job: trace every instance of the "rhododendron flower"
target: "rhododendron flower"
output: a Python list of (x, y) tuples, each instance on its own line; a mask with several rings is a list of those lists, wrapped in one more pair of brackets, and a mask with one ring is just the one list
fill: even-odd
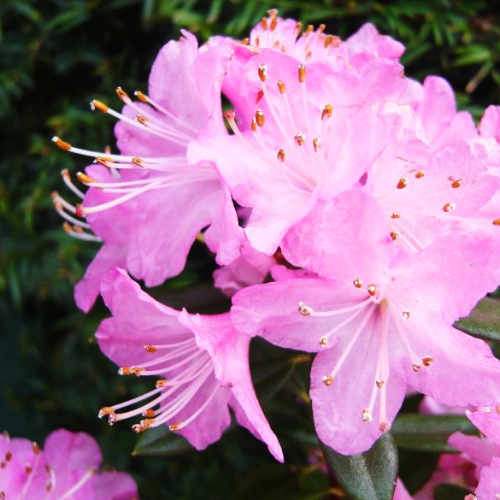
[(430, 395), (445, 404), (461, 406), (486, 404), (500, 397), (500, 364), (491, 353), (486, 343), (472, 338), (452, 328), (453, 321), (469, 312), (479, 299), (499, 282), (499, 248), (492, 238), (463, 236), (437, 241), (418, 254), (394, 253), (390, 243), (381, 243), (385, 229), (375, 202), (358, 191), (341, 195), (338, 200), (311, 214), (300, 226), (306, 228), (285, 245), (292, 263), (297, 262), (329, 278), (291, 279), (247, 288), (234, 295), (232, 314), (236, 327), (248, 335), (259, 335), (280, 346), (319, 353), (314, 360), (311, 375), (311, 392), (316, 430), (321, 440), (343, 454), (363, 452), (389, 427), (409, 388)]
[(368, 23), (364, 24), (356, 33), (343, 42), (338, 36), (325, 33), (325, 25), (321, 24), (316, 30), (313, 25), (309, 25), (302, 32), (302, 24), (293, 19), (283, 19), (277, 15), (277, 11), (273, 9), (251, 30), (249, 38), (244, 39), (241, 44), (230, 39), (224, 40), (238, 45), (240, 49), (235, 56), (242, 58), (247, 58), (263, 49), (273, 49), (292, 56), (304, 63), (319, 62), (327, 62), (331, 64), (348, 65), (352, 71), (359, 70), (363, 63), (369, 64), (379, 59), (398, 61), (404, 51), (404, 45), (387, 35), (380, 35), (374, 25)]
[(407, 127), (403, 137), (389, 145), (373, 165), (368, 174), (365, 189), (374, 196), (384, 210), (386, 219), (390, 222), (390, 236), (409, 251), (419, 251), (437, 238), (457, 228), (467, 231), (486, 230), (495, 222), (500, 207), (497, 202), (493, 215), (487, 212), (483, 214), (479, 211), (488, 204), (500, 187), (500, 178), (496, 176), (494, 166), (500, 167), (500, 156), (495, 157), (492, 145), (485, 146), (479, 143), (479, 135), (469, 114), (461, 112), (457, 113), (453, 93), (447, 82), (438, 77), (428, 77), (424, 83), (422, 100), (415, 110), (409, 111), (406, 117), (408, 122), (402, 126), (403, 131)]
[(405, 102), (409, 80), (402, 77), (402, 66), (393, 60), (373, 58), (374, 64), (366, 64), (366, 71), (360, 71), (364, 67), (338, 57), (305, 63), (288, 51), (272, 48), (261, 48), (239, 57), (236, 48), (223, 83), (223, 90), (236, 109), (225, 114), (233, 135), (223, 135), (191, 142), (187, 156), (194, 161), (209, 159), (215, 162), (236, 201), (242, 206), (252, 208), (245, 228), (248, 239), (256, 250), (270, 255), (274, 253), (288, 229), (312, 209), (317, 199), (330, 199), (355, 185), (380, 154), (392, 136), (399, 115), (383, 113), (384, 100)]
[(476, 498), (480, 500), (496, 499), (500, 497), (500, 406), (495, 407), (485, 406), (474, 411), (468, 411), (467, 415), (485, 437), (468, 436), (458, 432), (454, 433), (449, 439), (449, 444), (461, 452), (463, 457), (473, 463), (476, 467), (476, 474), (479, 483), (475, 491), (475, 495), (470, 495), (469, 500)]
[(102, 408), (99, 415), (108, 417), (110, 424), (134, 417), (146, 417), (132, 427), (137, 432), (162, 425), (180, 433), (196, 448), (200, 450), (218, 440), (230, 423), (229, 406), (234, 410), (238, 422), (264, 442), (277, 460), (284, 461), (281, 448), (261, 409), (254, 392), (248, 364), (249, 338), (236, 332), (233, 328), (228, 314), (210, 316), (192, 315), (185, 311), (177, 311), (155, 301), (121, 270), (111, 270), (103, 280), (101, 293), (113, 316), (101, 322), (96, 335), (100, 348), (112, 360), (120, 366), (119, 372), (124, 375), (158, 376), (155, 388), (128, 401)]
[[(195, 36), (185, 31), (179, 42), (171, 41), (162, 48), (153, 65), (149, 82), (150, 96), (136, 91), (138, 101), (134, 101), (119, 87), (116, 92), (125, 105), (121, 114), (99, 101), (92, 101), (92, 107), (119, 119), (115, 131), (121, 155), (90, 151), (74, 147), (58, 138), (53, 139), (62, 149), (93, 158), (103, 166), (92, 165), (78, 178), (89, 187), (82, 204), (73, 207), (56, 193), (54, 199), (57, 209), (70, 224), (65, 227), (72, 234), (83, 239), (97, 239), (87, 231), (92, 230), (104, 244), (76, 289), (76, 302), (85, 312), (91, 307), (98, 293), (100, 277), (113, 266), (125, 267), (149, 286), (157, 285), (182, 271), (189, 250), (198, 233), (205, 228), (205, 243), (216, 253), (219, 264), (230, 263), (239, 254), (240, 236), (236, 214), (227, 189), (222, 183), (213, 165), (205, 160), (190, 165), (185, 156), (188, 144), (195, 138), (225, 133), (220, 106), (220, 86), (230, 52), (221, 48), (198, 48)], [(65, 172), (65, 180), (77, 195), (82, 195)], [(82, 215), (88, 222), (79, 220)]]
[(0, 498), (8, 500), (12, 499), (49, 500), (135, 500), (139, 499), (136, 485), (132, 477), (125, 473), (112, 471), (98, 472), (102, 459), (98, 444), (92, 437), (84, 433), (69, 432), (63, 428), (53, 432), (47, 437), (43, 450), (35, 443), (23, 438), (11, 438), (5, 433), (0, 436)]

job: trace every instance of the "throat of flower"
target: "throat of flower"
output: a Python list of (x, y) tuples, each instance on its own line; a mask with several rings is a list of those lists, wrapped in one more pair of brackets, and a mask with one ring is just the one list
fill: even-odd
[[(120, 368), (119, 373), (123, 375), (134, 375), (139, 376), (160, 375), (164, 378), (158, 380), (154, 389), (127, 401), (110, 406), (101, 408), (98, 417), (107, 417), (110, 425), (122, 420), (140, 416), (146, 417), (132, 427), (133, 431), (138, 432), (167, 423), (172, 431), (180, 430), (195, 420), (206, 408), (216, 396), (221, 386), (214, 376), (214, 369), (212, 360), (206, 351), (199, 349), (194, 339), (191, 338), (168, 344), (147, 344), (143, 348), (153, 359), (134, 366)], [(182, 420), (178, 419), (179, 414), (185, 410), (195, 398), (199, 404)]]

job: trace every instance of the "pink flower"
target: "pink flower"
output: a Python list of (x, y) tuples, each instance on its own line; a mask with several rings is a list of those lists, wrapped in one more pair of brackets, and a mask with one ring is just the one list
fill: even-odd
[[(121, 114), (99, 101), (93, 101), (92, 107), (119, 119), (115, 131), (121, 155), (89, 151), (74, 147), (58, 138), (53, 139), (62, 149), (92, 157), (103, 166), (92, 165), (78, 178), (89, 187), (82, 204), (75, 207), (56, 194), (55, 201), (58, 211), (72, 224), (66, 227), (70, 233), (85, 239), (96, 239), (87, 231), (92, 230), (104, 244), (76, 289), (76, 301), (85, 312), (91, 307), (98, 293), (100, 279), (105, 271), (115, 266), (125, 267), (136, 277), (144, 280), (147, 286), (157, 285), (182, 271), (189, 250), (198, 233), (205, 228), (205, 243), (216, 253), (219, 264), (228, 264), (239, 255), (240, 232), (232, 200), (213, 165), (205, 160), (190, 164), (185, 157), (187, 148), (192, 139), (225, 133), (221, 115), (220, 88), (230, 51), (220, 47), (198, 47), (195, 36), (185, 31), (180, 42), (171, 41), (162, 48), (153, 65), (149, 82), (150, 97), (136, 91), (139, 101), (134, 101), (119, 87), (116, 92), (125, 105)], [(78, 220), (83, 215), (88, 223)]]
[(85, 433), (73, 433), (62, 428), (48, 435), (43, 451), (35, 442), (20, 438), (11, 439), (6, 433), (0, 436), (0, 497), (7, 499), (24, 499), (36, 500), (40, 499), (69, 500), (134, 500), (139, 498), (136, 485), (131, 476), (120, 472), (98, 472), (102, 459), (98, 445), (92, 437)]
[(293, 279), (245, 288), (233, 297), (232, 315), (235, 326), (247, 335), (259, 335), (279, 346), (319, 353), (314, 360), (311, 375), (311, 392), (316, 430), (320, 439), (340, 453), (351, 454), (365, 451), (384, 432), (388, 430), (408, 389), (428, 394), (444, 404), (458, 406), (489, 404), (500, 397), (500, 363), (495, 359), (486, 343), (468, 336), (450, 327), (455, 319), (468, 313), (479, 299), (499, 282), (500, 256), (498, 241), (488, 236), (457, 236), (437, 241), (417, 254), (402, 254), (382, 240), (386, 229), (380, 219), (380, 211), (375, 202), (359, 191), (352, 191), (317, 209), (301, 223), (302, 231), (284, 245), (285, 256), (293, 263), (321, 274), (327, 278)]
[(119, 373), (125, 375), (154, 376), (159, 377), (153, 389), (128, 401), (102, 408), (98, 415), (108, 417), (110, 424), (133, 417), (146, 417), (132, 427), (136, 432), (166, 424), (171, 430), (180, 432), (196, 449), (201, 450), (219, 439), (230, 423), (229, 406), (233, 410), (239, 423), (264, 442), (277, 460), (284, 461), (281, 448), (261, 409), (254, 392), (248, 362), (249, 338), (236, 332), (233, 328), (228, 314), (210, 316), (192, 315), (184, 310), (180, 312), (158, 303), (140, 289), (138, 285), (121, 270), (112, 270), (103, 279), (101, 292), (105, 302), (113, 315), (101, 323), (96, 334), (100, 348), (109, 358), (121, 367)]
[[(193, 161), (209, 159), (215, 162), (233, 197), (240, 205), (252, 209), (244, 231), (255, 250), (272, 255), (289, 228), (310, 212), (317, 199), (331, 199), (355, 185), (372, 164), (392, 137), (398, 116), (383, 113), (384, 100), (398, 101), (406, 98), (405, 90), (410, 81), (402, 77), (402, 67), (395, 60), (372, 57), (370, 64), (362, 65), (334, 57), (306, 63), (286, 51), (270, 48), (254, 50), (236, 48), (223, 83), (223, 90), (236, 109), (226, 113), (227, 122), (233, 133), (190, 143), (188, 157)], [(322, 32), (302, 36), (325, 38)], [(283, 21), (284, 31), (288, 30), (289, 21)], [(276, 28), (278, 34), (281, 20)], [(240, 57), (241, 50), (247, 51)]]
[(483, 500), (495, 499), (500, 497), (500, 406), (496, 407), (486, 406), (474, 411), (468, 411), (467, 415), (485, 437), (468, 436), (458, 432), (449, 437), (449, 444), (461, 452), (463, 457), (473, 463), (476, 467), (476, 473), (479, 483), (472, 498)]
[[(268, 16), (263, 18), (252, 30), (248, 39), (243, 42), (248, 47), (248, 51), (258, 51), (266, 48), (276, 50), (291, 55), (304, 63), (323, 61), (330, 59), (333, 63), (337, 60), (348, 60), (364, 54), (373, 60), (375, 56), (392, 60), (398, 60), (404, 51), (404, 46), (399, 42), (386, 35), (380, 35), (375, 27), (369, 23), (364, 24), (359, 30), (344, 42), (337, 36), (325, 33), (325, 25), (321, 24), (316, 30), (311, 24), (302, 32), (302, 24), (292, 19), (284, 19), (278, 16), (275, 9), (268, 11)], [(360, 63), (358, 58), (355, 63)]]

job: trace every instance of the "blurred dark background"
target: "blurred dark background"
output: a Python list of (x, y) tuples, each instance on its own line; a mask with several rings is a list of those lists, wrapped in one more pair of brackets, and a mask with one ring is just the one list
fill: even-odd
[[(143, 498), (321, 498), (328, 494), (328, 480), (315, 463), (316, 443), (311, 430), (307, 385), (308, 356), (282, 352), (258, 343), (252, 346), (252, 360), (257, 386), (264, 406), (285, 447), (287, 466), (275, 464), (262, 446), (242, 430), (234, 429), (203, 455), (190, 451), (181, 438), (170, 437), (163, 431), (144, 435), (140, 443), (125, 423), (111, 428), (96, 419), (97, 408), (140, 392), (145, 385), (139, 380), (119, 378), (113, 365), (102, 356), (92, 338), (97, 324), (106, 314), (101, 303), (86, 317), (73, 304), (72, 287), (98, 247), (66, 237), (49, 198), (52, 190), (65, 191), (58, 172), (65, 167), (75, 172), (86, 165), (81, 159), (64, 154), (53, 147), (49, 139), (55, 133), (75, 144), (95, 149), (114, 144), (111, 121), (103, 115), (91, 113), (87, 105), (93, 97), (118, 105), (113, 92), (118, 84), (129, 90), (145, 88), (150, 64), (163, 43), (179, 36), (180, 27), (194, 31), (202, 41), (211, 35), (223, 33), (244, 38), (250, 28), (271, 6), (306, 23), (326, 23), (328, 31), (346, 37), (367, 20), (406, 44), (407, 51), (403, 59), (409, 75), (420, 79), (429, 74), (445, 75), (457, 92), (459, 106), (479, 117), (485, 104), (500, 102), (500, 32), (498, 2), (429, 0), (406, 2), (291, 0), (260, 1), (218, 0), (206, 1), (182, 0), (0, 0), (0, 358), (0, 430), (42, 441), (50, 431), (62, 426), (92, 433), (102, 445), (106, 466), (129, 470), (138, 481)], [(193, 249), (186, 271), (156, 292), (173, 304), (182, 303), (192, 310), (226, 306), (219, 295), (210, 290), (211, 256), (200, 246)], [(402, 473), (411, 488), (423, 480), (406, 472), (434, 463), (436, 456), (414, 454), (409, 462), (402, 454)]]

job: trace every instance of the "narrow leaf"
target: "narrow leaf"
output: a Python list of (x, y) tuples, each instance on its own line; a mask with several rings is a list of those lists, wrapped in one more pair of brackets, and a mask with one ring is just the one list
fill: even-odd
[(460, 330), (479, 338), (487, 340), (500, 341), (500, 299), (491, 297), (486, 297), (478, 303), (469, 316), (456, 322), (454, 326)]
[(399, 416), (394, 423), (391, 430), (397, 445), (402, 448), (421, 451), (438, 452), (450, 452), (454, 450), (447, 443), (448, 438), (453, 432), (458, 431), (469, 433), (474, 432), (474, 427), (466, 417), (461, 415), (433, 415), (405, 414)]
[(398, 461), (397, 450), (390, 434), (384, 434), (369, 451), (359, 455), (347, 456), (342, 455), (323, 445), (323, 451), (326, 460), (332, 469), (337, 480), (349, 496), (356, 500), (392, 500), (398, 468)]

